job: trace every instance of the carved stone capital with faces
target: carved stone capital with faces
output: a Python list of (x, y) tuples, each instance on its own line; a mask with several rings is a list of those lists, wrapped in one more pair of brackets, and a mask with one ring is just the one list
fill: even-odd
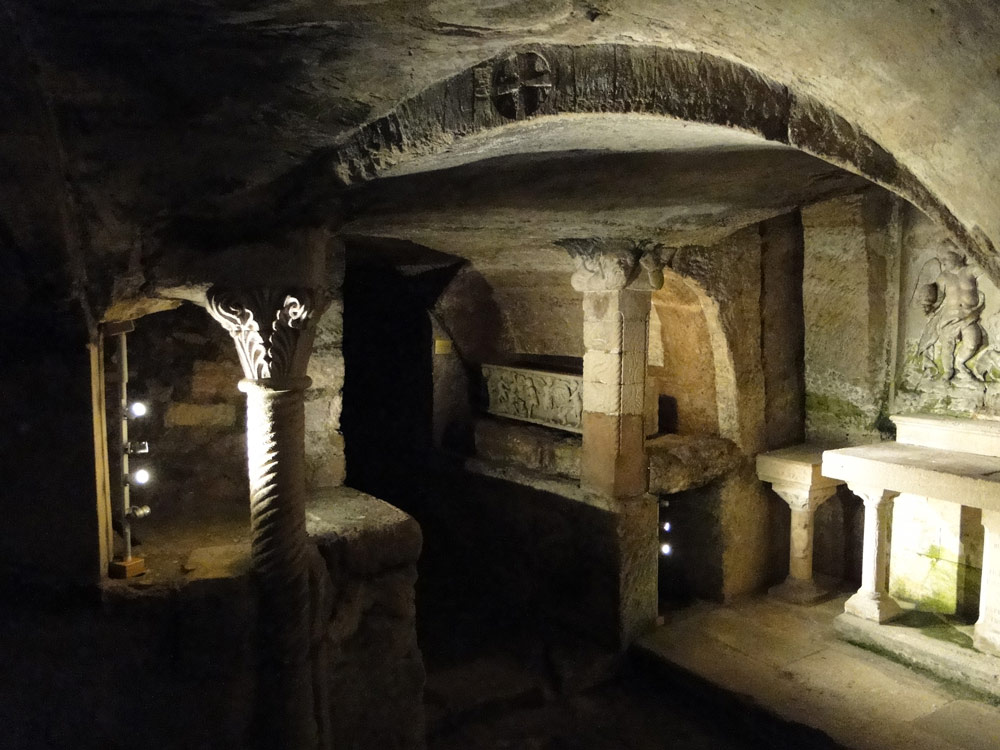
[(575, 270), (571, 278), (571, 285), (578, 291), (617, 291), (628, 289), (639, 291), (654, 291), (662, 286), (666, 251), (663, 246), (647, 240), (585, 238), (560, 240), (555, 243), (567, 250), (575, 263)]
[(235, 342), (245, 377), (251, 380), (283, 380), (304, 377), (315, 331), (315, 322), (324, 305), (314, 292), (305, 289), (283, 290), (269, 288), (237, 289), (214, 287), (207, 292), (207, 310), (230, 334)]

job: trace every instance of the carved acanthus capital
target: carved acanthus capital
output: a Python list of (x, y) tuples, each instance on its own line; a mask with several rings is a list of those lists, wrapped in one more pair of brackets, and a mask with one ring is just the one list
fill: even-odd
[(667, 250), (661, 245), (645, 240), (585, 238), (560, 240), (555, 243), (567, 250), (575, 264), (575, 270), (571, 278), (571, 285), (578, 291), (617, 291), (628, 289), (639, 291), (654, 291), (663, 285), (663, 268), (667, 262)]
[(243, 290), (214, 287), (207, 292), (207, 310), (232, 335), (246, 378), (253, 380), (299, 378), (305, 376), (317, 319), (323, 307), (315, 293), (305, 289), (285, 290), (262, 288)]

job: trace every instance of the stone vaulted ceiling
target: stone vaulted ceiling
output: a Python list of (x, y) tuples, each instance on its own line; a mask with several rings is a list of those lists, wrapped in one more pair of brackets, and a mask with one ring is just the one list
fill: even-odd
[[(994, 191), (1000, 172), (993, 141), (1000, 116), (1000, 6), (992, 2), (851, 0), (834, 4), (803, 0), (610, 0), (604, 3), (551, 0), (384, 0), (269, 2), (130, 0), (5, 0), (0, 4), (4, 43), (19, 45), (47, 108), (61, 151), (58, 168), (72, 199), (82, 250), (91, 261), (91, 282), (99, 287), (100, 268), (127, 269), (131, 253), (155, 255), (162, 227), (181, 214), (211, 215), (219, 202), (284, 178), (283, 194), (301, 192), (317, 203), (330, 195), (294, 182), (316, 180), (316, 154), (334, 150), (358, 127), (388, 113), (431, 86), (508, 49), (530, 44), (649, 46), (709, 54), (744, 66), (803, 96), (811, 97), (858, 128), (895, 157), (984, 249), (1000, 237), (1000, 213)], [(14, 163), (34, 125), (14, 107), (5, 107), (1, 148), (5, 163)]]

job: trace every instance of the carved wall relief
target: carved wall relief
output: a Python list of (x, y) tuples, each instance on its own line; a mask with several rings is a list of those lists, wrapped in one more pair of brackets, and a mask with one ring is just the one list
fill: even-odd
[(495, 415), (525, 421), (572, 432), (582, 433), (582, 376), (495, 365), (483, 365), (482, 369), (489, 397), (488, 412)]
[(919, 302), (928, 318), (918, 342), (918, 355), (921, 359), (922, 371), (930, 377), (947, 380), (971, 380), (977, 378), (969, 364), (983, 348), (986, 338), (980, 319), (985, 303), (984, 294), (979, 290), (976, 276), (968, 266), (965, 256), (953, 251), (946, 251), (935, 259), (940, 270), (935, 281), (919, 286)]
[(894, 408), (898, 411), (918, 411), (954, 414), (1000, 414), (1000, 358), (1000, 294), (979, 269), (945, 239), (912, 253), (904, 273), (902, 328), (902, 356)]

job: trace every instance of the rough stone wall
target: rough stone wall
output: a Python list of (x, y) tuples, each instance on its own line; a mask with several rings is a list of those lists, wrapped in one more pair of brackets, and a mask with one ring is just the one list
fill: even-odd
[(315, 658), (317, 673), (317, 700), (329, 712), (320, 718), (321, 733), (332, 747), (365, 750), (419, 750), (425, 746), (423, 695), (425, 672), (417, 640), (415, 600), (416, 564), (423, 543), (419, 525), (403, 512), (369, 495), (347, 488), (315, 492), (307, 509), (307, 529), (317, 546), (327, 573), (326, 585), (318, 594)]
[(340, 430), (344, 376), (343, 337), (343, 287), (346, 259), (342, 244), (337, 243), (335, 252), (328, 255), (330, 305), (319, 320), (307, 373), (313, 382), (305, 397), (305, 434), (306, 486), (311, 489), (335, 487), (343, 483), (346, 471), (343, 436)]
[(648, 371), (653, 393), (647, 395), (658, 401), (659, 427), (661, 431), (682, 434), (719, 434), (719, 422), (717, 396), (715, 387), (716, 369), (712, 351), (712, 341), (703, 307), (709, 303), (703, 292), (688, 284), (674, 273), (666, 272), (664, 287), (653, 293), (650, 317), (650, 358)]
[(523, 354), (583, 356), (583, 311), (581, 295), (573, 290), (569, 282), (571, 265), (567, 257), (567, 268), (554, 270), (515, 270), (484, 274), (494, 287), (496, 300), (503, 323), (498, 344), (499, 351), (509, 355)]
[(0, 68), (5, 82), (0, 88), (0, 295), (0, 469), (4, 479), (0, 508), (7, 520), (0, 541), (0, 580), (10, 571), (16, 578), (50, 578), (61, 584), (94, 582), (102, 573), (101, 513), (95, 501), (95, 460), (88, 342), (93, 341), (93, 324), (82, 281), (81, 227), (76, 221), (61, 166), (56, 124), (36, 77), (37, 71), (3, 8), (0, 12)]
[[(873, 187), (862, 193), (813, 205), (802, 209), (804, 244), (803, 304), (805, 327), (805, 402), (807, 439), (835, 445), (876, 441), (892, 429), (887, 420), (891, 374), (895, 358), (902, 230), (901, 205), (885, 192)], [(859, 581), (863, 538), (863, 505), (858, 498), (844, 488), (818, 508), (815, 520), (814, 563), (816, 572), (851, 581)]]
[(510, 267), (462, 265), (429, 310), (433, 332), (434, 444), (454, 452), (470, 454), (473, 450), (474, 414), (485, 406), (480, 367), (483, 363), (515, 362), (526, 357), (580, 357), (582, 353), (582, 299), (569, 283), (570, 261), (566, 255), (566, 269), (519, 270), (515, 262)]
[(801, 216), (797, 212), (760, 223), (761, 249), (761, 278), (762, 350), (765, 392), (765, 443), (768, 450), (803, 442), (805, 435), (804, 328), (802, 292), (803, 250)]
[(861, 500), (842, 485), (835, 495), (824, 502), (817, 510), (814, 519), (814, 571), (841, 580), (860, 586), (863, 551), (864, 519), (864, 506)]
[[(130, 458), (130, 469), (147, 468), (153, 477), (148, 485), (132, 488), (131, 502), (152, 507), (152, 515), (137, 524), (137, 533), (148, 538), (158, 535), (168, 527), (195, 529), (206, 520), (248, 516), (248, 497), (244, 395), (236, 388), (243, 374), (230, 336), (203, 311), (192, 305), (184, 305), (174, 310), (137, 319), (134, 332), (128, 334), (129, 382), (129, 401), (144, 401), (150, 408), (146, 417), (129, 420), (129, 439), (149, 442), (150, 453)], [(107, 374), (112, 475), (116, 476), (119, 466), (115, 454), (119, 446), (117, 340), (108, 339)], [(113, 492), (113, 504), (118, 505), (120, 494)]]
[(761, 239), (756, 226), (743, 229), (712, 248), (681, 248), (672, 261), (672, 268), (701, 287), (710, 301), (705, 310), (715, 363), (715, 382), (721, 436), (731, 439), (746, 453), (753, 454), (764, 445), (765, 398), (761, 348)]
[(900, 243), (898, 208), (884, 191), (873, 189), (858, 195), (833, 200), (805, 208), (802, 213), (805, 249), (803, 295), (805, 338), (806, 431), (809, 439), (842, 443), (875, 440), (890, 426), (885, 422), (896, 339)]

